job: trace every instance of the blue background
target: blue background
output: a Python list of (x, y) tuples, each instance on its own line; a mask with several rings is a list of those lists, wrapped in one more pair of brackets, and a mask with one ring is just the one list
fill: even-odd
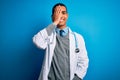
[(120, 48), (119, 49), (120, 41), (120, 1), (118, 0), (73, 0), (69, 1), (61, 0), (0, 0), (0, 80), (37, 80), (41, 67), (42, 62), (44, 55), (43, 51), (42, 51), (35, 46), (32, 41), (32, 37), (40, 30), (47, 26), (47, 25), (51, 23), (51, 10), (54, 4), (58, 3), (56, 2), (61, 2), (65, 3), (68, 8), (69, 18), (67, 23), (70, 28), (74, 31), (76, 31), (84, 36), (85, 41), (88, 54), (90, 61), (88, 71), (84, 79), (85, 80), (120, 80)]

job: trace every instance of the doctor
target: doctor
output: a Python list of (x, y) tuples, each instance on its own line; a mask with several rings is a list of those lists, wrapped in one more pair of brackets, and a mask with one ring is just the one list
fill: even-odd
[(67, 9), (65, 5), (61, 3), (57, 3), (57, 4), (53, 6), (52, 11), (52, 21), (53, 23), (49, 25), (45, 28), (39, 32), (33, 37), (33, 41), (37, 47), (41, 48), (46, 50), (46, 51), (43, 64), (42, 67), (42, 69), (38, 80), (82, 80), (84, 77), (87, 71), (89, 59), (88, 61), (87, 51), (86, 50), (84, 41), (82, 36), (74, 31), (73, 33), (69, 27), (67, 27), (66, 23), (68, 18), (68, 14)]

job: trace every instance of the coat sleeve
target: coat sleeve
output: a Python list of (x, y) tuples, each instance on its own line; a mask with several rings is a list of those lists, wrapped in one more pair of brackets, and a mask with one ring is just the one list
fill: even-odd
[(51, 36), (54, 31), (54, 30), (56, 26), (53, 22), (52, 24), (49, 25), (45, 28), (36, 34), (33, 38), (33, 43), (35, 43), (35, 44), (38, 48), (45, 49), (46, 48), (48, 43), (50, 43), (50, 41), (52, 37)]
[(47, 31), (46, 28), (42, 30), (35, 35), (34, 35), (33, 39), (33, 43), (39, 48), (44, 49), (47, 47), (48, 37)]
[(86, 48), (85, 45), (85, 44), (84, 40), (82, 36), (78, 34), (77, 37), (78, 35), (78, 44), (80, 45), (78, 45), (80, 49), (80, 52), (77, 54), (76, 52), (77, 56), (77, 62), (76, 73), (82, 80), (85, 75), (87, 71), (89, 61)]

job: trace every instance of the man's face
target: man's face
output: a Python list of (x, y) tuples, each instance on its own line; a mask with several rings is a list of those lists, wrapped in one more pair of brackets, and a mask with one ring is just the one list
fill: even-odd
[[(60, 13), (61, 15), (60, 20), (58, 24), (58, 26), (66, 26), (66, 24), (68, 16), (66, 9), (64, 6), (56, 6), (54, 10), (54, 14), (55, 12), (56, 11), (60, 9)], [(54, 17), (58, 17), (60, 15), (53, 15), (52, 19)]]

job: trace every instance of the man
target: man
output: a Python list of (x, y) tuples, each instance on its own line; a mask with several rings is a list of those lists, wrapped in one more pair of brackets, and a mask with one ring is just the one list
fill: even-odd
[(68, 14), (67, 9), (65, 5), (61, 3), (57, 3), (53, 8), (52, 11), (52, 19), (53, 23), (49, 25), (45, 28), (39, 32), (33, 37), (33, 41), (39, 48), (46, 49), (46, 52), (42, 68), (39, 79), (37, 80), (82, 80), (86, 73), (88, 66), (88, 59), (87, 52), (86, 50), (84, 41), (82, 36), (81, 35), (71, 31), (69, 27), (66, 26), (66, 23), (68, 18)]

